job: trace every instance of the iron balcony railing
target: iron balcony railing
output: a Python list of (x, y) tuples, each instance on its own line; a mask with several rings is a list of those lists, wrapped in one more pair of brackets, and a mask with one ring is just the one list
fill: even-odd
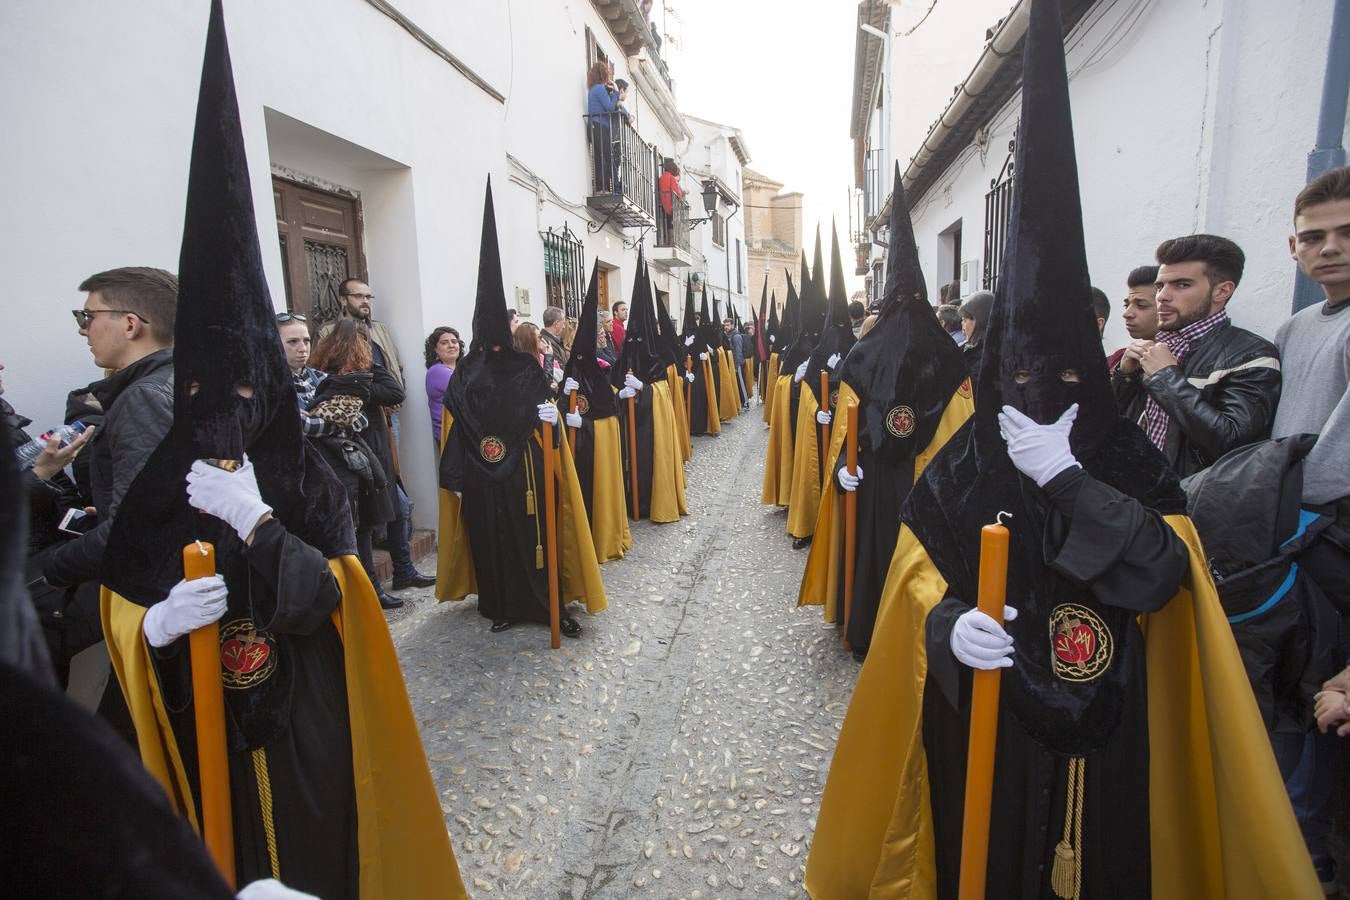
[(588, 205), (605, 213), (606, 220), (613, 220), (625, 227), (639, 227), (655, 225), (657, 212), (657, 185), (660, 155), (654, 146), (642, 140), (624, 112), (586, 115), (590, 147), (591, 187)]
[(690, 250), (689, 205), (682, 197), (672, 196), (672, 211), (668, 216), (663, 206), (659, 206), (656, 246), (660, 248), (673, 248), (687, 252)]

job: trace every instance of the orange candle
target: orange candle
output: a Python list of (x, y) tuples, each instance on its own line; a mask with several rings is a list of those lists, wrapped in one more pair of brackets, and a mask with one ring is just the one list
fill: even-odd
[[(960, 900), (982, 900), (986, 895), (986, 883), (1001, 669), (978, 670), (973, 673), (959, 891)], [(978, 609), (1001, 624), (1006, 596), (1009, 532), (1001, 523), (982, 527), (978, 597)]]
[[(189, 636), (190, 660), (193, 688), (202, 819), (201, 834), (209, 852), (228, 884), (233, 888), (235, 883), (233, 832), (222, 683), (221, 678), (218, 622), (194, 630)], [(184, 546), (182, 553), (185, 580), (194, 580), (216, 574), (213, 544), (196, 541)]]
[[(844, 572), (844, 647), (846, 651), (852, 649), (848, 637), (848, 630), (851, 619), (852, 594), (855, 582), (856, 552), (856, 508), (857, 500), (856, 491), (845, 492), (845, 549)], [(849, 404), (847, 408), (846, 435), (847, 468), (850, 475), (856, 475), (858, 470), (857, 459), (858, 425), (857, 405)]]
[(560, 648), (560, 611), (557, 554), (554, 457), (553, 428), (549, 422), (542, 422), (542, 452), (544, 475), (543, 479), (546, 550), (547, 580), (549, 592), (550, 627), (550, 644), (552, 649)]
[[(573, 414), (577, 412), (578, 405), (577, 392), (573, 391), (569, 396), (569, 414)], [(568, 435), (569, 449), (575, 456), (576, 436), (576, 429), (568, 428)]]

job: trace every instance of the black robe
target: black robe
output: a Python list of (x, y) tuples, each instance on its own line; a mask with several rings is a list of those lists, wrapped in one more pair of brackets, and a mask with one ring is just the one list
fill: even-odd
[[(643, 389), (633, 398), (636, 421), (636, 433), (638, 505), (639, 518), (650, 518), (653, 478), (653, 461), (655, 452), (653, 418), (653, 385), (644, 384)], [(629, 405), (627, 399), (620, 399), (618, 419), (620, 426), (621, 451), (624, 467), (624, 485), (627, 510), (632, 511), (632, 482), (630, 472), (633, 461), (630, 457), (630, 430), (632, 426), (628, 416)]]
[[(1086, 754), (1081, 853), (1083, 897), (1142, 898), (1150, 894), (1149, 791), (1149, 746), (1143, 641), (1133, 614), (1157, 611), (1174, 592), (1187, 566), (1188, 550), (1159, 514), (1074, 467), (1048, 483), (1042, 494), (1027, 481), (1027, 509), (1039, 522), (1019, 524), (1042, 536), (1045, 565), (1068, 594), (1089, 594), (1101, 604), (1130, 612), (1113, 626), (1114, 657), (1109, 664), (1126, 672), (1119, 720), (1100, 747)], [(1032, 738), (1006, 702), (1000, 704), (990, 833), (1009, 837), (989, 842), (989, 897), (1051, 898), (1051, 866), (1064, 829), (1069, 757), (1046, 749)], [(968, 731), (971, 670), (955, 659), (948, 644), (955, 619), (970, 609), (975, 598), (947, 594), (927, 618), (928, 676), (924, 693), (923, 738), (929, 773), (939, 897), (957, 896)], [(1009, 595), (1007, 603), (1016, 608), (1019, 598)]]
[[(462, 493), (463, 517), (477, 580), (479, 614), (492, 620), (529, 621), (547, 624), (550, 620), (547, 570), (544, 566), (544, 476), (542, 446), (533, 436), (526, 439), (526, 447), (501, 463), (514, 468), (494, 479), (480, 477), (468, 455), (477, 450), (468, 446), (463, 428), (451, 427), (441, 459), (441, 487)], [(555, 481), (555, 503), (562, 503)], [(566, 429), (555, 429), (555, 447), (558, 433)]]
[[(707, 362), (699, 359), (699, 353), (706, 352), (697, 342), (694, 346), (687, 348), (692, 356), (691, 366), (695, 379), (689, 392), (690, 400), (690, 435), (704, 435), (710, 433), (710, 416), (707, 387), (710, 370), (713, 374), (714, 382), (714, 397), (716, 397), (716, 367), (709, 364), (713, 361), (710, 354)], [(714, 406), (712, 414), (718, 413)]]
[[(356, 802), (342, 641), (331, 618), (341, 598), (339, 586), (323, 553), (288, 532), (275, 518), (257, 528), (252, 546), (218, 547), (218, 569), (229, 590), (229, 608), (220, 621), (237, 878), (240, 884), (273, 876), (260, 791), (269, 787), (280, 877), (290, 887), (333, 900), (359, 897)], [(192, 682), (186, 638), (153, 652), (170, 720), (198, 801)], [(229, 650), (245, 650), (251, 629), (270, 638), (267, 659), (250, 672)], [(257, 749), (265, 755), (266, 780), (261, 777)]]

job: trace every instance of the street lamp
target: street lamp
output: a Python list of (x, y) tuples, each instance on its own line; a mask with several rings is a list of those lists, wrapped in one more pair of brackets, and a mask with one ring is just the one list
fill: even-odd
[(720, 193), (714, 180), (710, 179), (703, 183), (702, 199), (707, 215), (701, 218), (687, 220), (691, 230), (695, 225), (710, 221), (716, 215)]

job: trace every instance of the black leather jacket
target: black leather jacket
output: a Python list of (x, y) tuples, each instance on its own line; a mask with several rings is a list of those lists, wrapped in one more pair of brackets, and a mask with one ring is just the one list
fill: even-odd
[(1122, 373), (1118, 366), (1111, 378), (1119, 412), (1133, 421), (1141, 421), (1147, 396), (1151, 395), (1170, 417), (1163, 450), (1170, 463), (1182, 478), (1206, 468), (1228, 451), (1269, 437), (1280, 393), (1281, 381), (1277, 349), (1271, 342), (1226, 322), (1193, 344), (1180, 366), (1170, 366), (1151, 375)]
[(91, 455), (91, 490), (99, 522), (93, 530), (56, 548), (46, 560), (43, 572), (49, 584), (64, 586), (97, 579), (113, 519), (124, 495), (141, 468), (168, 432), (173, 420), (173, 350), (167, 347), (152, 353), (88, 388), (106, 411), (106, 418), (82, 455)]

